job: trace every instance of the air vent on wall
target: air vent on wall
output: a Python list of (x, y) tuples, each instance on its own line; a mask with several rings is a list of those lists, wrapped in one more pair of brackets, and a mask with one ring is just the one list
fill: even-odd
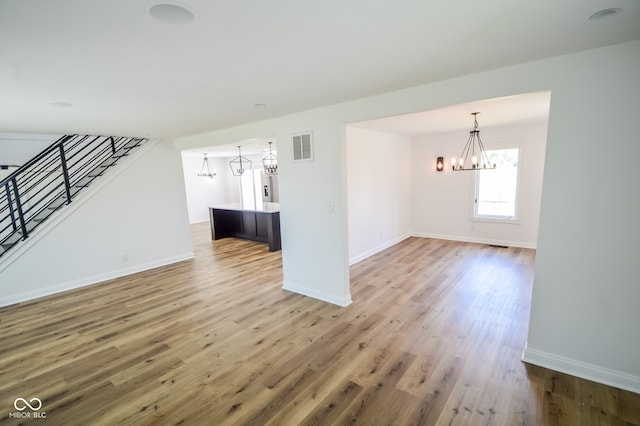
[(296, 134), (292, 136), (293, 156), (293, 161), (309, 161), (313, 160), (312, 139), (312, 134), (309, 132), (307, 133)]

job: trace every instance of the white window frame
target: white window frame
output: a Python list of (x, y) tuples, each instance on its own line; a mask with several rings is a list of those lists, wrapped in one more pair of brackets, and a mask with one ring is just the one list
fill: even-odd
[[(471, 202), (470, 221), (479, 222), (484, 222), (510, 224), (521, 224), (518, 217), (519, 207), (521, 175), (523, 154), (524, 150), (521, 144), (506, 144), (493, 144), (489, 147), (485, 147), (487, 152), (501, 150), (518, 149), (518, 165), (516, 177), (516, 188), (514, 212), (514, 216), (503, 216), (481, 215), (477, 215), (477, 203), (480, 180), (480, 171), (473, 173), (471, 192)], [(486, 171), (490, 173), (492, 171)]]

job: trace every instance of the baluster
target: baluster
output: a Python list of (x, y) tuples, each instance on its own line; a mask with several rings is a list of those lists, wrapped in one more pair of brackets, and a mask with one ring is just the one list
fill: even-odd
[(67, 166), (64, 149), (63, 144), (59, 145), (60, 156), (63, 174), (67, 199), (67, 204), (72, 202), (71, 196), (71, 192), (69, 176)]
[(11, 180), (14, 191), (16, 202), (16, 207), (19, 219), (20, 224), (23, 234), (23, 241), (28, 237), (28, 234), (21, 203), (16, 177), (14, 176)]
[(8, 181), (6, 182), (5, 183), (5, 188), (8, 206), (11, 219), (12, 226), (14, 231), (17, 230), (15, 212), (12, 199), (11, 194), (9, 183), (9, 181)]

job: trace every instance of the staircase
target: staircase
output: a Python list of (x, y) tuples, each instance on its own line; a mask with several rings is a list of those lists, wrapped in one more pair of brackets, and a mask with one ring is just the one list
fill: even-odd
[(119, 160), (144, 143), (147, 139), (137, 138), (106, 136), (68, 135), (62, 137), (0, 182), (0, 258), (29, 237), (33, 231), (55, 213), (73, 201), (81, 191), (117, 164)]

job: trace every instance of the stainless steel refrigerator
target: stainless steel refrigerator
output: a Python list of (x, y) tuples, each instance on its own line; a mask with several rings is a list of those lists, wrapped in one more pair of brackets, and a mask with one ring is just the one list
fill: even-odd
[(262, 198), (263, 202), (279, 202), (278, 181), (278, 175), (270, 175), (266, 174), (263, 169), (261, 173), (261, 190)]

